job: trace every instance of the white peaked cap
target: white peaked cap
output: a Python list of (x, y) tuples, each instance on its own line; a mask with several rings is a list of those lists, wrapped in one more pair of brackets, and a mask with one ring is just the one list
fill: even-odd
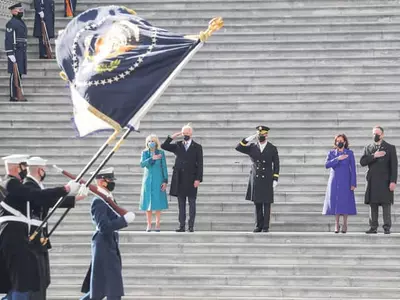
[(2, 158), (5, 164), (19, 164), (27, 161), (28, 157), (30, 157), (30, 155), (14, 154)]
[(46, 166), (47, 160), (43, 159), (40, 157), (32, 157), (27, 160), (27, 165), (30, 166)]

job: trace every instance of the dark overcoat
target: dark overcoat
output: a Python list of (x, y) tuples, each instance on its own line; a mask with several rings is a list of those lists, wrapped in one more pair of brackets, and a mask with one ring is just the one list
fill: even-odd
[[(394, 192), (389, 191), (389, 186), (391, 182), (397, 183), (398, 171), (398, 160), (395, 146), (390, 144), (385, 141), (382, 141), (381, 145), (371, 144), (365, 147), (363, 155), (360, 160), (361, 166), (368, 166), (368, 170), (366, 176), (367, 185), (365, 195), (365, 204), (393, 204), (394, 200)], [(374, 158), (374, 153), (378, 151), (385, 151), (386, 155), (379, 158)]]
[(246, 196), (246, 200), (249, 200), (255, 203), (274, 203), (273, 185), (273, 181), (278, 180), (279, 174), (279, 157), (277, 149), (274, 145), (268, 142), (263, 151), (261, 152), (258, 144), (251, 143), (250, 146), (244, 139), (237, 145), (236, 150), (242, 153), (249, 155), (252, 163), (250, 173)]
[[(6, 24), (5, 41), (5, 50), (7, 56), (14, 55), (18, 66), (19, 74), (27, 74), (27, 28), (24, 21), (20, 18), (12, 17), (10, 21)], [(8, 73), (13, 73), (13, 64), (8, 58)]]
[(90, 292), (90, 299), (102, 299), (105, 297), (119, 297), (124, 296), (124, 292), (122, 274), (122, 262), (118, 244), (119, 240), (118, 230), (128, 226), (125, 218), (120, 216), (112, 210), (106, 202), (100, 198), (96, 197), (92, 200), (91, 211), (92, 219), (97, 228), (92, 238), (92, 261), (85, 279), (84, 280), (81, 291), (84, 293)]
[(194, 188), (194, 181), (199, 180), (201, 183), (203, 179), (203, 151), (201, 145), (192, 140), (187, 152), (182, 141), (172, 143), (173, 139), (169, 136), (161, 146), (162, 149), (174, 153), (176, 157), (174, 163), (170, 189), (170, 195), (178, 197), (196, 197), (198, 188)]
[[(36, 239), (32, 242), (31, 247), (35, 254), (38, 261), (38, 265), (39, 275), (41, 282), (42, 291), (48, 288), (50, 284), (51, 280), (50, 275), (50, 266), (48, 249), (51, 249), (50, 239), (44, 247), (40, 241), (40, 236), (38, 235)], [(42, 205), (37, 205), (35, 202), (30, 205), (31, 211), (31, 218), (39, 220), (44, 220), (48, 213), (49, 209), (55, 205), (60, 198), (54, 198), (52, 199), (48, 199), (47, 203), (42, 203)], [(29, 187), (35, 190), (42, 190), (42, 189), (35, 180), (28, 176), (24, 181), (24, 185)], [(75, 205), (75, 197), (66, 197), (62, 204), (61, 203), (60, 208), (73, 208)], [(47, 236), (48, 232), (47, 227), (42, 230), (42, 237)], [(31, 229), (31, 234), (37, 228), (33, 226)]]
[(44, 20), (49, 38), (54, 38), (55, 34), (55, 29), (54, 4), (54, 0), (34, 0), (35, 13), (35, 17), (33, 35), (35, 37), (40, 38), (42, 37), (41, 20), (41, 19), (38, 13), (42, 11), (43, 11), (44, 15)]
[[(34, 251), (32, 251), (32, 247), (28, 240), (28, 228), (27, 224), (19, 222), (5, 222), (0, 225), (0, 259), (4, 260), (0, 265), (0, 293), (8, 293), (9, 289), (14, 289), (23, 292), (40, 290), (40, 282), (38, 266), (38, 262)], [(16, 177), (7, 176), (5, 179), (5, 184), (8, 194), (5, 199), (4, 202), (26, 216), (27, 214), (27, 202), (29, 201), (31, 205), (40, 206), (45, 205), (53, 199), (57, 199), (66, 195), (66, 190), (62, 187), (40, 190), (23, 185)], [(0, 217), (13, 215), (0, 206)]]

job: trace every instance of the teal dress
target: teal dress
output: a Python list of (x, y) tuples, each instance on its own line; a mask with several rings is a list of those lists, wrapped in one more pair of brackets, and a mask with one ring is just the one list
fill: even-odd
[(164, 183), (168, 183), (168, 173), (165, 154), (163, 150), (156, 150), (154, 154), (161, 154), (162, 158), (158, 160), (153, 160), (152, 158), (153, 154), (148, 150), (144, 150), (142, 153), (140, 165), (144, 170), (141, 193), (140, 202), (140, 210), (147, 211), (154, 211), (163, 210), (168, 208), (167, 193), (161, 190), (161, 185)]

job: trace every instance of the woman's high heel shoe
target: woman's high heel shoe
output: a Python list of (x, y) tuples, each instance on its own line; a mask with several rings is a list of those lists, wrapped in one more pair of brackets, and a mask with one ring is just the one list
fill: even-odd
[(342, 229), (341, 233), (342, 232), (344, 235), (347, 231), (347, 226), (343, 226)]
[(335, 231), (336, 234), (339, 233), (340, 229), (340, 224)]

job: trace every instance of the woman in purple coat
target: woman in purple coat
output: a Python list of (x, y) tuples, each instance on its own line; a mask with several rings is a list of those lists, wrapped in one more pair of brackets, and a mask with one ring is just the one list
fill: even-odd
[(356, 180), (356, 168), (354, 155), (352, 150), (350, 150), (348, 140), (345, 134), (340, 134), (335, 137), (334, 144), (334, 148), (328, 154), (325, 165), (326, 169), (330, 168), (330, 175), (326, 192), (323, 210), (323, 215), (335, 215), (335, 233), (340, 232), (340, 227), (339, 223), (341, 214), (343, 217), (343, 222), (342, 233), (347, 233), (347, 219), (348, 215), (357, 215), (354, 191), (357, 185)]

